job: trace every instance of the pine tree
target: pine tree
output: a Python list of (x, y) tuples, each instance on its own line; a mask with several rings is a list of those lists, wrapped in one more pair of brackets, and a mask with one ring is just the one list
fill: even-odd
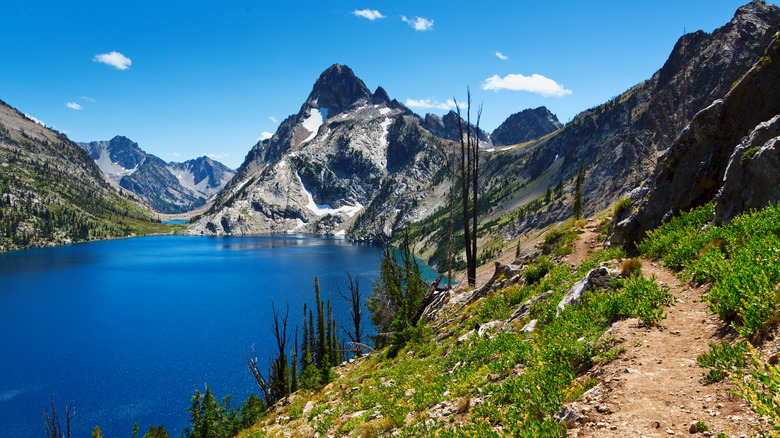
[(298, 370), (297, 359), (298, 355), (297, 348), (298, 343), (297, 334), (297, 327), (296, 329), (294, 342), (291, 347), (291, 357), (290, 386), (290, 393), (295, 393), (298, 389), (299, 384), (298, 379)]
[(309, 309), (309, 344), (308, 348), (310, 357), (309, 358), (310, 363), (316, 363), (316, 356), (317, 352), (314, 327), (313, 316), (311, 309)]
[(98, 426), (97, 427), (96, 425), (91, 434), (92, 438), (103, 438), (103, 436), (102, 432)]
[(132, 438), (138, 438), (138, 432), (139, 430), (138, 423), (136, 422), (133, 427), (132, 434)]
[(315, 297), (317, 309), (317, 365), (320, 370), (326, 367), (325, 362), (327, 354), (326, 332), (323, 303), (320, 296), (319, 282), (318, 277), (315, 276)]
[(307, 309), (307, 305), (308, 304), (304, 303), (303, 312), (303, 327), (302, 340), (299, 349), (300, 353), (299, 364), (301, 370), (305, 369), (307, 364), (305, 361), (307, 350), (309, 347), (308, 332)]

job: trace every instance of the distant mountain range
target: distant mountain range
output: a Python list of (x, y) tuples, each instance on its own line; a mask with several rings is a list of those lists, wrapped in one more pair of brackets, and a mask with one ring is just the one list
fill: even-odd
[(123, 136), (117, 136), (110, 140), (77, 144), (87, 152), (107, 178), (121, 187), (131, 191), (147, 201), (155, 210), (165, 213), (179, 213), (191, 210), (203, 204), (207, 198), (219, 192), (236, 172), (222, 164), (205, 156), (183, 162), (166, 162), (159, 158), (142, 150), (138, 144)]
[(62, 134), (46, 127), (41, 123), (0, 102), (0, 251), (47, 246), (81, 241), (123, 236), (155, 231), (151, 212), (134, 197), (122, 195), (110, 186), (95, 163), (84, 151)]

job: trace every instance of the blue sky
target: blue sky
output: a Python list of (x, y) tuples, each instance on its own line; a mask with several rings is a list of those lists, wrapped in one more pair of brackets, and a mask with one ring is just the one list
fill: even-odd
[(0, 5), (0, 99), (66, 134), (75, 141), (107, 140), (118, 134), (129, 137), (150, 153), (175, 162), (208, 154), (236, 168), (263, 132), (275, 132), (282, 119), (298, 111), (320, 73), (334, 62), (350, 66), (372, 91), (378, 86), (419, 113), (446, 114), (448, 99), (464, 100), (466, 86), (471, 86), (474, 102), (484, 104), (482, 126), (490, 132), (515, 111), (546, 105), (564, 124), (581, 111), (608, 100), (649, 77), (662, 66), (683, 29), (711, 31), (729, 21), (742, 2), (725, 0), (583, 1), (542, 2), (538, 1), (362, 1), (236, 2), (196, 1), (116, 2), (5, 0)]

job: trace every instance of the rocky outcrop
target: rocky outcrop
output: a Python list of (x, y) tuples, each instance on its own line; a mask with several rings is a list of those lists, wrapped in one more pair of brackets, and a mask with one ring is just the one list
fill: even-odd
[(206, 199), (220, 191), (232, 177), (234, 172), (222, 164), (204, 156), (200, 158), (179, 163), (175, 162), (168, 163), (157, 157), (142, 150), (137, 143), (123, 136), (117, 136), (108, 141), (99, 141), (77, 144), (85, 150), (96, 163), (107, 179), (136, 194), (146, 201), (157, 211), (165, 213), (178, 213), (191, 210), (203, 204)]
[[(775, 39), (768, 47), (764, 55), (722, 100), (718, 100), (697, 114), (675, 143), (660, 158), (652, 178), (645, 183), (646, 194), (629, 216), (617, 225), (611, 238), (612, 242), (629, 247), (644, 237), (647, 232), (681, 212), (713, 201), (723, 187), (722, 194), (719, 198), (719, 218), (726, 219), (738, 214), (744, 206), (775, 199), (775, 189), (758, 185), (771, 181), (773, 177), (759, 176), (772, 172), (774, 142), (769, 143), (773, 137), (775, 123), (761, 124), (780, 113), (780, 67), (776, 60), (780, 59), (780, 43)], [(747, 152), (755, 147), (751, 154), (766, 147), (765, 156), (753, 165)], [(726, 175), (726, 167), (731, 167), (731, 175)], [(724, 186), (723, 182), (726, 177), (729, 183)], [(751, 176), (759, 177), (752, 181)]]
[(527, 109), (511, 115), (497, 128), (491, 133), (490, 138), (495, 146), (513, 145), (530, 141), (542, 137), (559, 129), (563, 126), (558, 120), (556, 116), (549, 111), (546, 107), (542, 106), (535, 109)]
[(758, 125), (754, 131), (737, 146), (733, 153), (726, 169), (723, 184), (716, 197), (715, 220), (720, 223), (729, 221), (740, 213), (754, 209), (761, 209), (770, 203), (777, 203), (780, 199), (780, 115), (776, 115), (772, 119)]

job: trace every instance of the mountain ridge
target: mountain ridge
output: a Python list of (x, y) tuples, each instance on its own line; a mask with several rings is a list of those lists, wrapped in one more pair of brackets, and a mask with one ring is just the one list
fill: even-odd
[(232, 170), (217, 161), (205, 156), (182, 162), (166, 162), (157, 156), (144, 152), (137, 143), (121, 135), (117, 135), (110, 140), (76, 143), (83, 149), (89, 153), (107, 179), (136, 194), (148, 202), (156, 210), (163, 213), (182, 213), (196, 208), (203, 204), (205, 200), (219, 192), (234, 174)]

